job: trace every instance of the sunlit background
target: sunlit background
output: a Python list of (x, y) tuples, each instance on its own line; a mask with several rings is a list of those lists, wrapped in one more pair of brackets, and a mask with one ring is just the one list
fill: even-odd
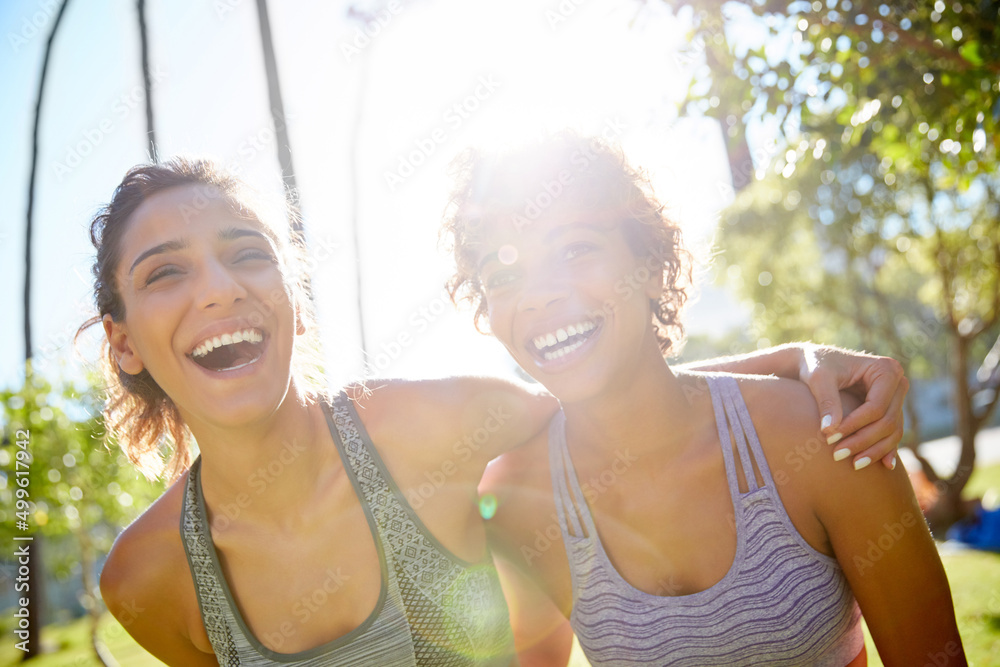
[[(516, 143), (541, 132), (569, 127), (619, 141), (635, 162), (649, 170), (657, 189), (703, 251), (708, 249), (720, 208), (731, 201), (730, 176), (719, 125), (711, 119), (679, 118), (679, 106), (702, 55), (687, 40), (688, 18), (659, 3), (583, 0), (541, 3), (531, 0), (486, 3), (451, 0), (415, 0), (372, 5), (303, 2), (269, 3), (294, 166), (307, 233), (324, 354), (332, 385), (363, 375), (429, 377), (460, 373), (511, 374), (514, 368), (499, 344), (473, 331), (470, 312), (454, 310), (442, 289), (451, 262), (438, 243), (438, 229), (450, 186), (446, 166), (467, 145)], [(82, 361), (71, 342), (76, 328), (92, 311), (88, 222), (130, 166), (148, 160), (139, 43), (134, 2), (105, 0), (70, 4), (52, 54), (41, 125), (36, 199), (32, 312), (35, 365), (47, 375), (79, 375)], [(161, 155), (194, 154), (216, 157), (262, 189), (280, 195), (280, 180), (255, 3), (243, 0), (207, 2), (151, 2), (147, 9), (157, 139)], [(4, 213), (0, 229), (0, 308), (2, 312), (0, 385), (15, 385), (23, 375), (22, 309), (24, 232), (33, 107), (44, 47), (57, 2), (10, 0), (0, 7), (0, 75), (5, 92), (0, 108), (0, 197)], [(703, 332), (741, 325), (745, 312), (717, 289), (707, 288), (688, 318), (692, 332)], [(355, 264), (359, 262), (365, 341), (361, 344)], [(94, 360), (96, 335), (82, 339), (82, 359)], [(356, 200), (351, 170), (351, 142), (356, 142)], [(357, 254), (350, 220), (355, 206), (358, 217)], [(375, 15), (374, 23), (357, 17), (366, 11)]]
[[(788, 3), (637, 0), (340, 0), (267, 2), (329, 385), (366, 377), (435, 377), (454, 374), (515, 375), (515, 366), (499, 344), (473, 330), (471, 312), (454, 308), (443, 291), (451, 263), (437, 237), (449, 190), (448, 163), (469, 145), (504, 146), (568, 127), (620, 143), (635, 164), (644, 167), (700, 257), (698, 298), (687, 313), (688, 358), (805, 338), (888, 354), (902, 362), (912, 382), (905, 442), (918, 447), (927, 465), (903, 458), (937, 538), (973, 508), (1000, 506), (1000, 377), (999, 258), (1000, 44), (996, 3), (833, 0)], [(101, 622), (93, 577), (115, 534), (159, 493), (114, 453), (92, 445), (104, 432), (84, 376), (97, 359), (98, 329), (73, 342), (77, 326), (93, 314), (89, 222), (131, 166), (149, 160), (136, 0), (70, 0), (50, 58), (40, 127), (34, 219), (31, 315), (34, 378), (25, 383), (24, 314), (25, 225), (36, 96), (46, 42), (62, 0), (0, 0), (0, 391), (8, 424), (32, 424), (34, 525), (45, 540), (52, 619), (69, 620), (93, 608), (93, 633)], [(257, 3), (251, 0), (148, 0), (146, 12), (158, 156), (212, 156), (268, 194), (283, 196), (277, 139), (269, 101)], [(1000, 665), (1000, 581), (995, 554), (970, 549), (944, 558), (972, 663)], [(0, 448), (0, 535), (14, 532), (6, 472), (15, 448)], [(9, 563), (0, 563), (0, 609), (14, 605)], [(122, 626), (107, 622), (104, 637), (120, 651), (129, 650)], [(92, 652), (82, 621), (74, 623), (78, 652)], [(0, 664), (17, 649), (0, 645)], [(726, 249), (712, 263), (715, 241)]]

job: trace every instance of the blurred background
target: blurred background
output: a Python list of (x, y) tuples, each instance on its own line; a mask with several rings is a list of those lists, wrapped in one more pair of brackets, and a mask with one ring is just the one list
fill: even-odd
[[(471, 312), (453, 307), (443, 289), (450, 261), (437, 235), (449, 191), (449, 161), (467, 145), (503, 146), (568, 126), (621, 144), (634, 164), (644, 167), (699, 254), (699, 297), (687, 313), (689, 339), (680, 361), (737, 353), (804, 339), (887, 354), (902, 362), (910, 379), (904, 460), (936, 537), (941, 539), (967, 649), (975, 664), (1000, 664), (1000, 563), (998, 386), (1000, 382), (1000, 182), (997, 174), (1000, 110), (1000, 1), (959, 2), (594, 0), (398, 0), (362, 2), (250, 1), (5, 0), (0, 7), (0, 211), (0, 394), (4, 400), (0, 524), (5, 545), (0, 580), (1, 665), (30, 657), (38, 665), (155, 664), (104, 611), (96, 591), (97, 572), (111, 541), (164, 487), (139, 478), (114, 448), (104, 448), (95, 378), (99, 344), (96, 329), (73, 341), (78, 326), (93, 313), (89, 222), (131, 165), (180, 154), (212, 156), (267, 193), (292, 196), (300, 211), (326, 369), (332, 386), (363, 377), (432, 377), (456, 374), (516, 375), (502, 346), (473, 330)], [(31, 645), (19, 646), (16, 548), (32, 538)], [(17, 476), (18, 450), (34, 456)]]

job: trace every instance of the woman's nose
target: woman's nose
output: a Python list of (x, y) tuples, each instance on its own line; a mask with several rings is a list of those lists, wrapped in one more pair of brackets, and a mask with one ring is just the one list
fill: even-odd
[(553, 270), (540, 270), (532, 276), (528, 276), (524, 283), (518, 304), (520, 310), (542, 310), (566, 298), (569, 292), (566, 282)]
[(200, 292), (198, 296), (198, 304), (199, 308), (225, 307), (246, 298), (247, 292), (234, 274), (220, 261), (213, 259), (205, 262), (202, 270), (203, 274), (200, 283)]

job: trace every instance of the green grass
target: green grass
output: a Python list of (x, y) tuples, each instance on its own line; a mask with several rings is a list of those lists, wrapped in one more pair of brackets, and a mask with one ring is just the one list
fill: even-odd
[[(981, 667), (1000, 664), (1000, 554), (971, 551), (944, 555), (943, 560), (950, 582), (959, 626), (970, 665)], [(46, 626), (42, 633), (42, 641), (51, 651), (31, 662), (31, 667), (100, 667), (92, 654), (89, 641), (89, 620), (84, 618), (67, 624)], [(127, 667), (158, 667), (163, 664), (142, 650), (110, 615), (105, 614), (101, 622), (100, 634), (119, 663)], [(980, 496), (991, 488), (1000, 493), (1000, 463), (975, 470), (966, 490), (966, 498)], [(0, 648), (0, 666), (17, 665), (21, 654), (13, 647), (14, 639), (8, 634)], [(866, 631), (870, 667), (878, 667), (882, 664)], [(571, 667), (583, 667), (588, 664), (578, 646), (574, 646)]]
[[(66, 624), (55, 624), (44, 627), (41, 637), (46, 653), (28, 663), (33, 667), (100, 667), (100, 662), (94, 657), (90, 642), (90, 620), (85, 617)], [(146, 653), (109, 614), (105, 613), (101, 621), (99, 634), (119, 663), (125, 667), (162, 667), (163, 663)], [(19, 663), (22, 653), (13, 646), (14, 640), (8, 635), (0, 649), (0, 665), (11, 666)]]
[[(981, 667), (1000, 664), (1000, 554), (969, 550), (965, 552), (946, 554), (942, 558), (951, 586), (957, 619), (969, 665)], [(882, 663), (866, 627), (865, 632), (868, 651), (868, 663), (870, 667), (881, 667)]]
[(963, 497), (970, 498), (983, 497), (991, 488), (995, 494), (1000, 494), (1000, 464), (995, 464), (983, 467), (977, 467), (974, 471), (968, 483), (963, 491)]

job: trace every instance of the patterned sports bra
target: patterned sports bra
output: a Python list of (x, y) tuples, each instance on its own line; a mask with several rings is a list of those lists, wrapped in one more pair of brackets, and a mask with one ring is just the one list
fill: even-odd
[(461, 560), (444, 548), (424, 526), (393, 481), (361, 423), (349, 398), (343, 392), (325, 409), (329, 427), (346, 470), (363, 505), (379, 556), (382, 588), (373, 612), (361, 625), (345, 635), (320, 646), (293, 654), (281, 654), (267, 648), (252, 634), (238, 610), (219, 563), (212, 539), (200, 483), (200, 458), (192, 465), (185, 489), (181, 531), (205, 629), (221, 666), (263, 666), (308, 667), (358, 665), (403, 666), (508, 666), (515, 652), (508, 611), (490, 555), (477, 564)]

